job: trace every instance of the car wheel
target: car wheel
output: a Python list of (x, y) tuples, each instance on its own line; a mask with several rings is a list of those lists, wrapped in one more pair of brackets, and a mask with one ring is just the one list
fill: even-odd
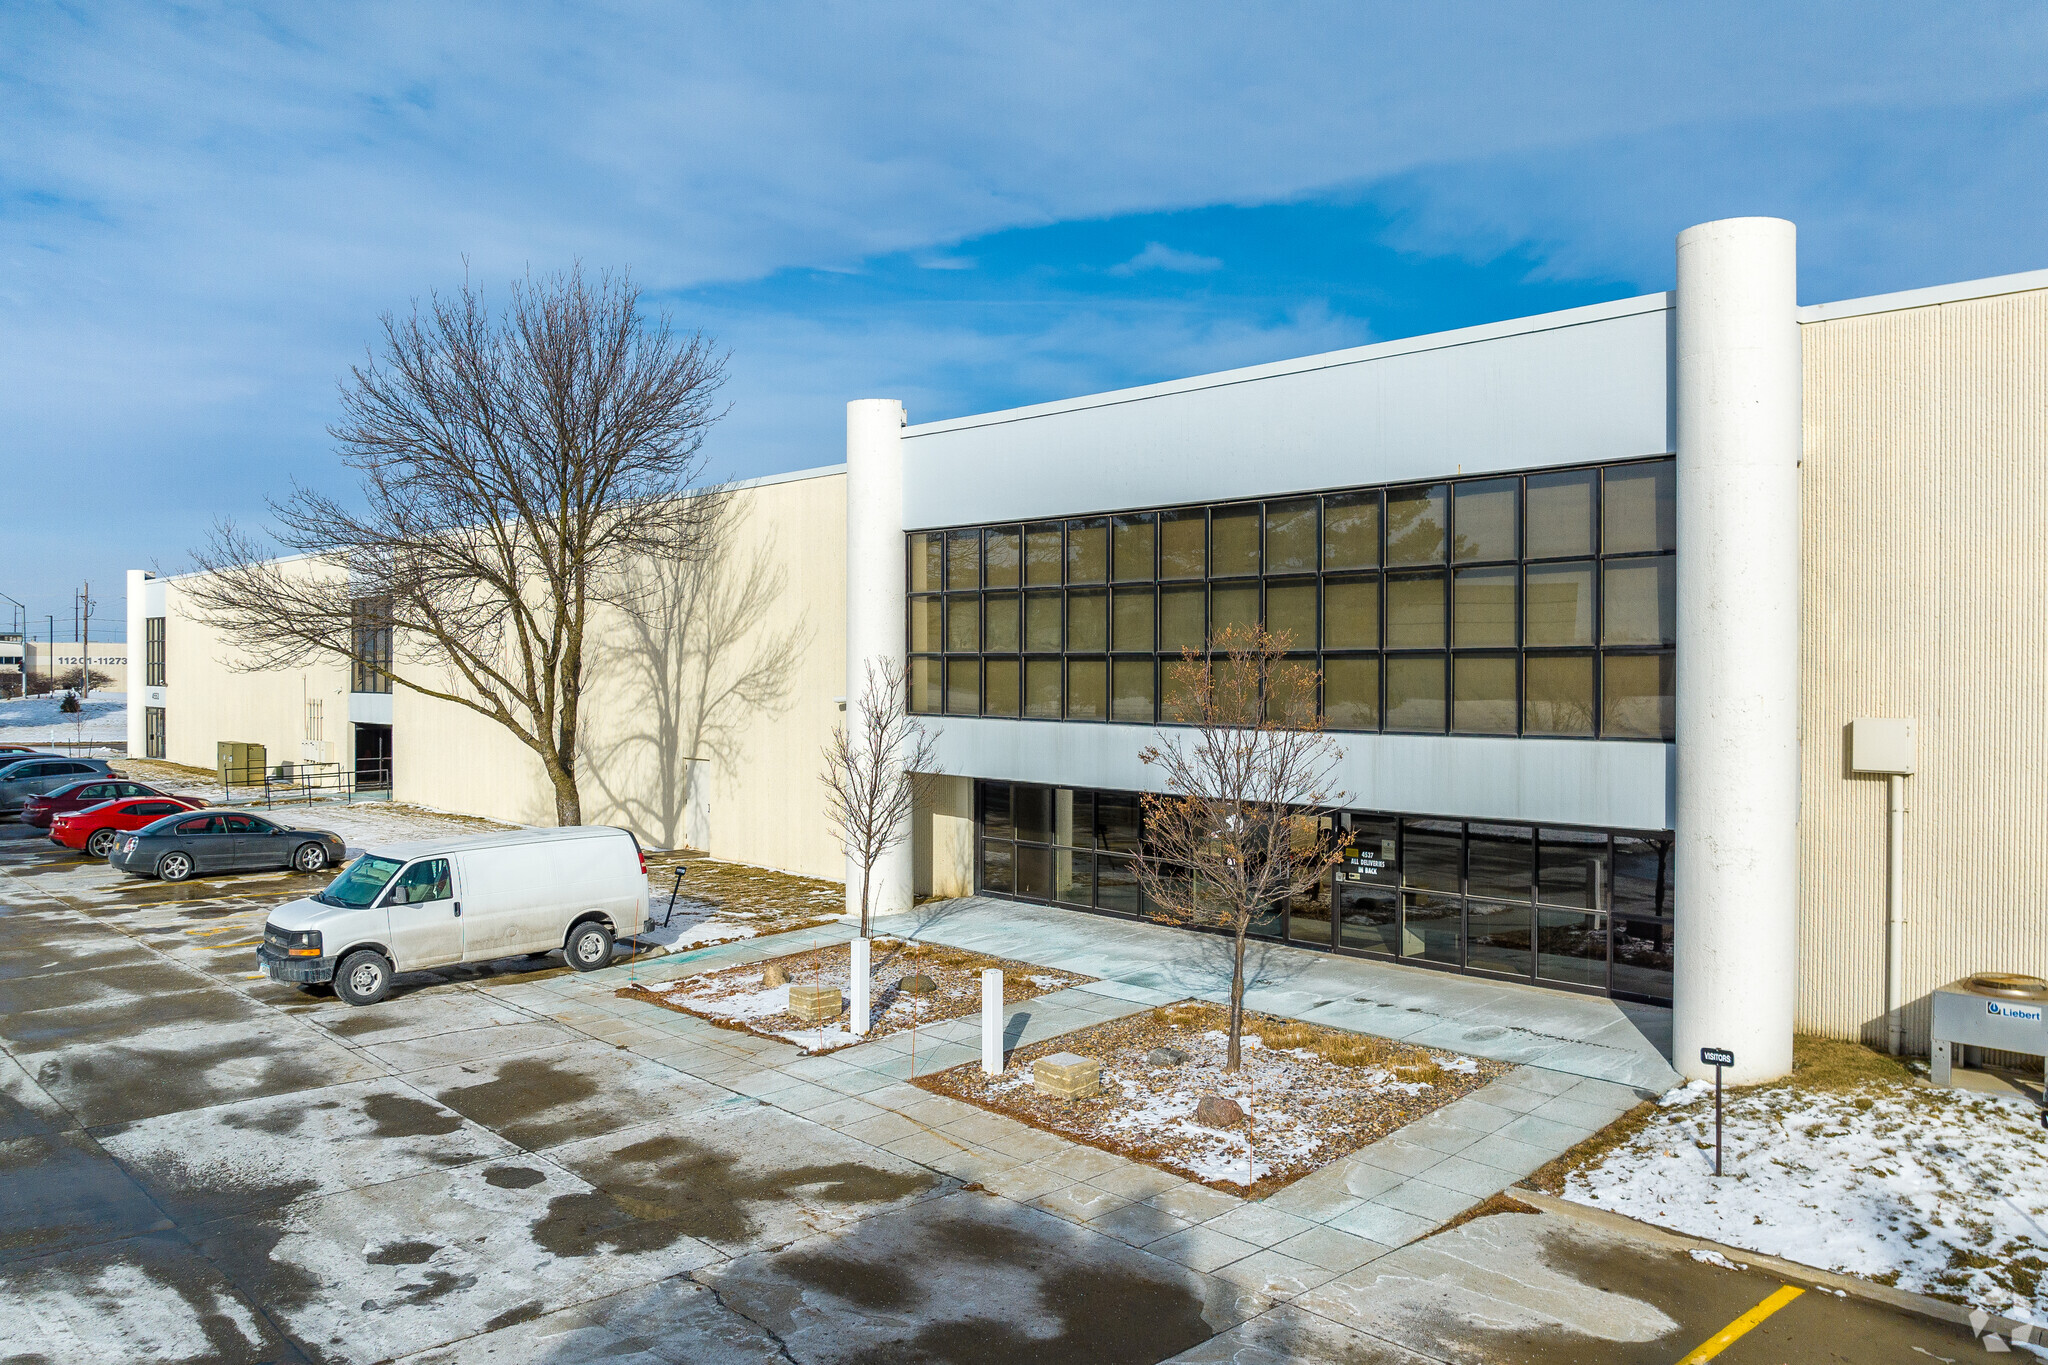
[(158, 878), (168, 882), (180, 882), (190, 877), (194, 869), (191, 857), (183, 852), (174, 852), (164, 855), (159, 861), (156, 871)]
[(105, 858), (110, 854), (117, 840), (116, 833), (110, 829), (101, 829), (93, 832), (86, 843), (86, 853), (95, 858)]
[(571, 932), (565, 950), (565, 956), (570, 966), (579, 971), (593, 971), (608, 965), (612, 955), (613, 937), (603, 924), (593, 921), (578, 925)]
[(303, 873), (317, 873), (327, 865), (328, 858), (323, 846), (313, 843), (308, 843), (297, 849), (292, 860), (292, 866)]
[(388, 993), (393, 973), (392, 963), (382, 955), (372, 950), (364, 949), (350, 954), (340, 963), (332, 982), (335, 994), (351, 1006), (369, 1005), (381, 1000)]

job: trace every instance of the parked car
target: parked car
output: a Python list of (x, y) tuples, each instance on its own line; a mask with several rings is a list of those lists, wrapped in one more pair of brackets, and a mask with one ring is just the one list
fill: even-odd
[(51, 841), (66, 848), (82, 850), (94, 858), (105, 858), (112, 852), (120, 834), (139, 830), (166, 816), (188, 813), (201, 807), (189, 799), (152, 793), (142, 797), (107, 800), (86, 808), (58, 813), (50, 823)]
[(0, 745), (0, 764), (10, 763), (28, 757), (56, 757), (60, 755), (28, 745), (6, 743)]
[(561, 949), (570, 967), (587, 972), (610, 964), (615, 937), (652, 927), (644, 858), (632, 833), (621, 829), (597, 826), (524, 831), (370, 848), (321, 893), (278, 906), (266, 924), (258, 962), (272, 979), (310, 985), (332, 981), (335, 994), (351, 1005), (370, 1005), (385, 996), (396, 973)]
[(346, 849), (340, 837), (328, 831), (291, 829), (261, 816), (235, 811), (164, 817), (119, 839), (108, 856), (109, 866), (128, 873), (177, 883), (201, 872), (289, 868), (312, 873), (342, 861)]
[(40, 828), (50, 828), (56, 815), (82, 810), (109, 800), (134, 797), (165, 797), (180, 801), (192, 808), (206, 807), (210, 803), (201, 798), (170, 792), (156, 786), (124, 777), (116, 773), (107, 778), (77, 780), (29, 799), (23, 807), (20, 817), (24, 823)]
[(44, 756), (18, 759), (0, 766), (0, 815), (18, 815), (30, 799), (84, 778), (114, 776), (107, 762), (101, 759)]

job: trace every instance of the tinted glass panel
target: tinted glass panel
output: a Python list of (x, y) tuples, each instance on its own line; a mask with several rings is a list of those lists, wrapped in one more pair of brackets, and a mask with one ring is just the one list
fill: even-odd
[(1593, 644), (1594, 597), (1594, 565), (1589, 561), (1527, 567), (1525, 644), (1532, 647), (1587, 645)]
[(1462, 964), (1462, 899), (1409, 892), (1404, 896), (1403, 956), (1418, 960), (1456, 966)]
[(1388, 574), (1386, 581), (1386, 647), (1390, 649), (1417, 648), (1441, 648), (1444, 643), (1445, 620), (1444, 579), (1441, 573), (1424, 574)]
[(950, 531), (947, 538), (947, 587), (952, 591), (977, 590), (981, 587), (980, 570), (980, 535), (978, 531)]
[(1118, 721), (1148, 723), (1155, 718), (1154, 678), (1155, 665), (1151, 658), (1114, 660), (1112, 667), (1112, 718)]
[(1260, 569), (1259, 537), (1260, 527), (1259, 507), (1252, 505), (1216, 509), (1211, 516), (1211, 575), (1217, 577), (1257, 574)]
[(1540, 979), (1585, 987), (1606, 989), (1608, 948), (1607, 915), (1543, 908), (1538, 911), (1539, 923), (1537, 974)]
[(929, 714), (939, 712), (941, 705), (940, 659), (921, 657), (912, 659), (909, 666), (910, 684), (910, 708), (914, 713)]
[(1616, 834), (1613, 847), (1613, 909), (1617, 914), (1667, 916), (1673, 914), (1671, 845), (1667, 842)]
[(951, 714), (970, 715), (979, 714), (979, 685), (980, 663), (974, 659), (953, 659), (947, 661), (946, 671), (947, 685), (946, 711)]
[(1607, 470), (1604, 476), (1603, 501), (1603, 554), (1672, 549), (1675, 545), (1675, 471), (1672, 461), (1659, 462)]
[(1025, 661), (1025, 680), (1024, 713), (1028, 718), (1057, 718), (1061, 715), (1062, 665), (1058, 659), (1031, 659)]
[(1276, 637), (1286, 636), (1285, 648), (1313, 650), (1317, 645), (1316, 616), (1317, 595), (1315, 581), (1308, 580), (1300, 582), (1269, 582), (1266, 588), (1266, 623), (1269, 633)]
[(986, 648), (992, 652), (1015, 652), (1021, 647), (1020, 599), (1015, 593), (995, 593), (987, 596), (985, 603)]
[(1013, 717), (1020, 714), (1021, 694), (1020, 664), (1016, 659), (990, 659), (985, 662), (985, 714)]
[(909, 558), (910, 590), (914, 592), (937, 592), (943, 588), (944, 551), (943, 536), (937, 533), (912, 535)]
[(1063, 636), (1061, 619), (1062, 597), (1057, 593), (1030, 593), (1025, 596), (1024, 649), (1035, 652), (1056, 652), (1061, 649)]
[(1017, 894), (1032, 899), (1051, 900), (1051, 849), (1022, 845), (1017, 850), (1016, 884)]
[(1385, 662), (1386, 677), (1384, 725), (1388, 731), (1426, 732), (1441, 733), (1445, 728), (1445, 661), (1442, 655), (1388, 657)]
[(1101, 583), (1107, 580), (1109, 561), (1109, 526), (1106, 517), (1068, 523), (1067, 564), (1067, 582), (1072, 583)]
[(1391, 890), (1339, 883), (1335, 890), (1336, 908), (1340, 923), (1340, 943), (1344, 948), (1393, 956), (1400, 952), (1398, 893)]
[(1632, 995), (1667, 1003), (1671, 1000), (1674, 953), (1674, 928), (1670, 920), (1617, 918), (1613, 919), (1613, 962), (1610, 989), (1618, 994)]
[(1326, 579), (1323, 589), (1323, 644), (1324, 648), (1373, 649), (1379, 648), (1379, 580), (1375, 578)]
[(913, 598), (910, 607), (910, 648), (913, 653), (937, 652), (943, 648), (943, 599), (936, 596)]
[(1310, 728), (1315, 720), (1317, 673), (1314, 656), (1291, 656), (1278, 662), (1269, 674), (1264, 706), (1266, 720), (1292, 728)]
[(1053, 834), (1053, 788), (1016, 783), (1012, 788), (1014, 817), (1017, 839), (1039, 843), (1051, 843)]
[(1468, 831), (1468, 895), (1528, 901), (1532, 893), (1534, 856), (1533, 830), (1527, 826), (1472, 823)]
[(1603, 736), (1623, 738), (1669, 739), (1673, 737), (1674, 707), (1672, 655), (1668, 654), (1641, 655), (1608, 655), (1603, 658)]
[(1533, 908), (1528, 903), (1508, 904), (1476, 899), (1468, 902), (1466, 909), (1466, 965), (1469, 969), (1527, 978), (1531, 970)]
[(1025, 534), (1026, 551), (1025, 582), (1029, 585), (1055, 585), (1061, 582), (1063, 550), (1061, 530), (1057, 525), (1028, 527)]
[(1116, 581), (1146, 581), (1153, 578), (1156, 540), (1155, 518), (1149, 514), (1115, 518), (1113, 524), (1113, 575)]
[(1517, 695), (1517, 661), (1513, 655), (1459, 655), (1454, 658), (1452, 729), (1461, 733), (1511, 735), (1517, 733), (1518, 708)]
[(1055, 900), (1082, 906), (1092, 906), (1094, 893), (1094, 858), (1092, 854), (1061, 849), (1054, 853), (1055, 881)]
[(1015, 587), (1019, 585), (1022, 555), (1020, 533), (1012, 527), (988, 531), (985, 547), (985, 565), (986, 585), (990, 587)]
[(979, 631), (980, 597), (972, 595), (960, 595), (947, 598), (946, 625), (946, 649), (952, 652), (975, 652), (980, 648)]
[(1136, 916), (1140, 911), (1140, 895), (1135, 871), (1129, 859), (1099, 855), (1096, 859), (1096, 904), (1100, 909), (1120, 914)]
[(1606, 901), (1608, 839), (1605, 833), (1544, 829), (1539, 838), (1539, 899), (1549, 904), (1591, 910), (1604, 910)]
[(1324, 660), (1322, 685), (1325, 722), (1332, 729), (1359, 730), (1376, 730), (1379, 725), (1379, 660), (1375, 657), (1330, 656)]
[(1013, 836), (1013, 829), (1011, 813), (1011, 786), (1007, 783), (984, 782), (980, 786), (982, 802), (984, 832), (991, 837), (1009, 838)]
[(1259, 588), (1255, 583), (1242, 586), (1218, 587), (1211, 590), (1211, 640), (1220, 640), (1232, 628), (1246, 633), (1259, 623)]
[(1594, 554), (1595, 515), (1598, 474), (1590, 469), (1530, 475), (1527, 480), (1525, 554), (1531, 559)]
[(1136, 852), (1140, 846), (1143, 816), (1141, 798), (1130, 793), (1099, 793), (1097, 797), (1097, 818), (1103, 847), (1117, 851)]
[(1294, 942), (1318, 946), (1329, 946), (1332, 941), (1332, 904), (1327, 892), (1327, 879), (1289, 902), (1287, 938)]
[(988, 840), (983, 845), (983, 888), (988, 891), (1008, 893), (1014, 890), (1014, 864), (1015, 854), (1013, 845), (1005, 841)]
[(1137, 588), (1117, 588), (1112, 595), (1112, 614), (1111, 647), (1120, 652), (1151, 652), (1155, 644), (1154, 618), (1155, 590), (1150, 587)]
[(1266, 573), (1314, 572), (1318, 565), (1316, 501), (1311, 499), (1266, 504)]
[(1207, 563), (1206, 543), (1207, 533), (1206, 513), (1199, 510), (1161, 513), (1159, 520), (1160, 556), (1160, 577), (1165, 578), (1199, 578), (1205, 576)]
[(1330, 570), (1373, 568), (1379, 565), (1380, 493), (1335, 494), (1324, 499), (1323, 568)]
[(1102, 590), (1068, 593), (1067, 649), (1074, 652), (1093, 652), (1106, 651), (1108, 647), (1108, 595)]
[(1445, 484), (1394, 490), (1386, 494), (1386, 562), (1390, 565), (1432, 564), (1443, 562), (1447, 543), (1447, 519), (1448, 489)]
[(1190, 665), (1181, 659), (1161, 659), (1159, 667), (1160, 707), (1161, 719), (1176, 723), (1192, 723), (1201, 715), (1199, 682), (1202, 668), (1199, 664)]
[(1591, 655), (1528, 655), (1525, 661), (1524, 734), (1591, 737), (1594, 733), (1594, 661)]
[(1458, 647), (1489, 647), (1512, 648), (1517, 644), (1516, 593), (1518, 572), (1512, 565), (1500, 567), (1458, 570), (1453, 577), (1453, 643)]
[(1453, 821), (1408, 820), (1403, 822), (1402, 864), (1403, 882), (1410, 887), (1456, 893), (1461, 890), (1463, 837), (1461, 824)]
[(1103, 660), (1076, 660), (1069, 661), (1068, 673), (1067, 716), (1077, 719), (1105, 719), (1108, 714), (1107, 687), (1107, 663)]
[(1611, 645), (1657, 645), (1675, 642), (1675, 558), (1668, 555), (1647, 559), (1609, 561), (1604, 565), (1603, 643)]
[(1184, 648), (1202, 649), (1204, 641), (1206, 591), (1199, 587), (1163, 588), (1160, 594), (1160, 647), (1163, 652), (1176, 655)]
[(1455, 536), (1453, 558), (1461, 562), (1515, 559), (1518, 554), (1519, 502), (1519, 479), (1509, 478), (1455, 484), (1453, 513)]

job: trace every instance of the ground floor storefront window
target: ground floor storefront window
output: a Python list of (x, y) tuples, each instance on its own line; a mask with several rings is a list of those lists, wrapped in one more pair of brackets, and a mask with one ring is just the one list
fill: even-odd
[[(1304, 946), (1657, 1003), (1670, 1001), (1673, 950), (1670, 834), (1469, 821), (1380, 812), (1342, 811), (1329, 816), (1344, 831), (1343, 861), (1314, 893), (1258, 917), (1253, 933)], [(977, 888), (987, 894), (1135, 917), (1148, 911), (1131, 864), (1143, 838), (1142, 806), (1137, 794), (981, 781), (977, 785)]]

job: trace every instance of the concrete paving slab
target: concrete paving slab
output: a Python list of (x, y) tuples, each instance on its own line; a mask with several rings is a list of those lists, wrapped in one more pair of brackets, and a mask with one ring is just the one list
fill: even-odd
[(773, 1332), (804, 1365), (850, 1365), (857, 1361), (975, 1361), (979, 1365), (1060, 1365), (1157, 1360), (1186, 1349), (1264, 1308), (1268, 1301), (1073, 1223), (982, 1194), (959, 1193), (865, 1221), (841, 1235), (811, 1239), (775, 1254), (747, 1258), (697, 1273), (731, 1306)]
[(1172, 1214), (1194, 1224), (1204, 1223), (1245, 1203), (1242, 1198), (1190, 1182), (1146, 1198), (1142, 1202)]
[(1054, 1190), (1029, 1201), (1032, 1206), (1076, 1222), (1087, 1223), (1123, 1207), (1132, 1201), (1086, 1182), (1082, 1181)]
[(789, 1358), (768, 1332), (725, 1307), (710, 1289), (680, 1276), (538, 1316), (401, 1359), (404, 1365), (499, 1365), (543, 1361), (550, 1365), (787, 1365)]
[(535, 1020), (529, 1016), (512, 1023), (464, 1029), (394, 1041), (362, 1041), (357, 1046), (395, 1073), (415, 1073), (459, 1063), (502, 1059), (556, 1048), (580, 1041), (580, 1031), (554, 1022)]
[[(1498, 1167), (1459, 1156), (1451, 1156), (1428, 1169), (1419, 1179), (1429, 1184), (1440, 1186), (1479, 1198), (1498, 1192), (1519, 1175), (1527, 1172), (1510, 1173)], [(1491, 1144), (1480, 1143), (1473, 1151)]]
[(168, 1114), (98, 1131), (99, 1142), (138, 1178), (168, 1215), (187, 1228), (215, 1218), (270, 1211), (293, 1198), (325, 1195), (482, 1160), (504, 1160), (525, 1155), (510, 1142), (433, 1101), (399, 1079), (385, 1078)]
[(1278, 1244), (1275, 1249), (1294, 1259), (1314, 1264), (1335, 1274), (1343, 1273), (1387, 1253), (1392, 1247), (1332, 1228), (1319, 1226), (1312, 1228)]
[(1389, 1137), (1381, 1139), (1353, 1153), (1347, 1160), (1353, 1163), (1379, 1167), (1405, 1177), (1419, 1175), (1451, 1154), (1406, 1140), (1405, 1129)]
[(1203, 1224), (1206, 1229), (1223, 1233), (1262, 1248), (1271, 1247), (1316, 1227), (1313, 1222), (1270, 1207), (1263, 1202), (1245, 1204)]
[(1156, 1168), (1132, 1162), (1126, 1162), (1120, 1167), (1088, 1175), (1089, 1183), (1131, 1199), (1145, 1199), (1188, 1183), (1180, 1177)]
[(1304, 1311), (1296, 1304), (1283, 1304), (1171, 1359), (1170, 1365), (1297, 1365), (1301, 1362), (1341, 1362), (1345, 1365), (1438, 1365), (1438, 1357), (1417, 1354), (1314, 1313)]
[(1106, 1233), (1134, 1246), (1142, 1247), (1184, 1230), (1190, 1226), (1186, 1221), (1143, 1203), (1127, 1203), (1084, 1221), (1094, 1230)]
[(1473, 1205), (1483, 1196), (1431, 1182), (1426, 1176), (1410, 1179), (1368, 1202), (1429, 1219), (1432, 1227), (1449, 1220)]
[(170, 1227), (165, 1215), (140, 1184), (87, 1134), (76, 1129), (18, 1138), (0, 1144), (0, 1265)]
[(301, 1016), (339, 1039), (366, 1044), (398, 1043), (452, 1032), (535, 1022), (531, 1013), (481, 991), (444, 991), (384, 1000), (373, 1006), (358, 1008), (342, 1004), (326, 1004)]
[[(1354, 1195), (1345, 1188), (1342, 1178), (1348, 1168), (1333, 1164), (1314, 1174), (1326, 1178), (1312, 1182), (1309, 1177), (1298, 1181), (1262, 1201), (1265, 1207), (1293, 1215), (1310, 1223), (1321, 1224), (1363, 1202), (1363, 1196)], [(1398, 1181), (1399, 1177), (1378, 1168), (1359, 1167), (1391, 1181)]]
[(1027, 1203), (1049, 1192), (1077, 1183), (1072, 1179), (1040, 1167), (1027, 1165), (1015, 1167), (980, 1179), (981, 1183), (993, 1192), (1020, 1203)]
[(1241, 1259), (1261, 1249), (1256, 1245), (1214, 1230), (1204, 1225), (1190, 1227), (1149, 1244), (1150, 1252), (1198, 1270), (1211, 1271)]
[(739, 1103), (677, 1116), (554, 1149), (548, 1154), (620, 1205), (734, 1256), (773, 1247), (956, 1188), (955, 1182), (901, 1158), (758, 1103)]
[(1500, 1130), (1498, 1136), (1548, 1153), (1546, 1160), (1561, 1154), (1590, 1135), (1591, 1129), (1546, 1118), (1536, 1112), (1520, 1117)]
[(1269, 1248), (1255, 1253), (1212, 1272), (1217, 1276), (1269, 1298), (1285, 1301), (1335, 1277), (1335, 1272)]
[(1367, 1201), (1351, 1211), (1330, 1220), (1329, 1227), (1389, 1246), (1401, 1246), (1429, 1233), (1442, 1221), (1402, 1211), (1374, 1201)]
[(480, 1060), (413, 1074), (411, 1082), (448, 1107), (531, 1151), (620, 1130), (658, 1117), (676, 1117), (728, 1100), (731, 1093), (652, 1061), (593, 1042), (583, 1041), (495, 1061)]
[(44, 1136), (77, 1127), (77, 1121), (37, 1084), (26, 1070), (10, 1056), (0, 1052), (0, 1143), (33, 1136)]
[(1534, 1116), (1583, 1130), (1589, 1134), (1605, 1126), (1639, 1101), (1631, 1095), (1626, 1105), (1585, 1101), (1568, 1096), (1550, 1100), (1532, 1112)]

